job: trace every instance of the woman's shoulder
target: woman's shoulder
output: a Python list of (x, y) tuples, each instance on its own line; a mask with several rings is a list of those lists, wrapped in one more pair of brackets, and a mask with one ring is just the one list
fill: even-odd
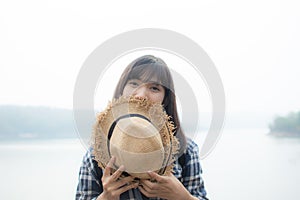
[(198, 146), (196, 142), (190, 138), (186, 138), (186, 148), (183, 154), (178, 159), (178, 160), (181, 165), (185, 165), (197, 163), (199, 160), (199, 150)]
[(185, 153), (188, 154), (192, 154), (197, 153), (197, 154), (199, 153), (199, 149), (198, 145), (195, 141), (188, 137), (186, 138), (187, 144)]
[(198, 172), (202, 173), (201, 169), (199, 155), (199, 149), (197, 144), (194, 140), (190, 138), (186, 138), (186, 148), (184, 153), (178, 158), (178, 162), (179, 166), (182, 166), (182, 170), (184, 171), (184, 176), (188, 176), (189, 177), (193, 174), (197, 174)]
[(89, 147), (86, 152), (84, 156), (83, 157), (83, 163), (89, 164), (87, 163), (91, 164), (92, 162), (95, 158), (94, 154), (93, 156), (93, 151), (92, 147)]

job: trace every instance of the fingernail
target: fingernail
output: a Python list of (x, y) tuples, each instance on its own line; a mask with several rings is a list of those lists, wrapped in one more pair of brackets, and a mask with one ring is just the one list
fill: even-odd
[(118, 168), (122, 171), (126, 170), (125, 169), (125, 166), (123, 165), (122, 165)]
[(114, 164), (116, 157), (114, 156), (112, 156), (111, 159), (111, 160)]

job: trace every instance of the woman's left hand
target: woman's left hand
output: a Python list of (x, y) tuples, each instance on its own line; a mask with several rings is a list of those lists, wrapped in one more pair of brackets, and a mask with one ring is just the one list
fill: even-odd
[(141, 184), (138, 188), (145, 196), (150, 197), (157, 197), (165, 199), (178, 200), (183, 200), (181, 199), (190, 200), (195, 199), (186, 189), (182, 184), (172, 173), (166, 176), (161, 176), (154, 172), (148, 172), (152, 180), (156, 180), (153, 182), (149, 180), (141, 180), (140, 183)]

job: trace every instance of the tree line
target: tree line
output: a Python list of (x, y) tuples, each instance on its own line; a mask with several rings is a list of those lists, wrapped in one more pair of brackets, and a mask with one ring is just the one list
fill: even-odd
[(32, 138), (65, 138), (76, 137), (76, 134), (74, 130), (73, 114), (71, 110), (46, 107), (20, 106), (0, 106), (0, 139), (9, 139)]
[(291, 135), (300, 136), (300, 111), (298, 112), (291, 112), (286, 116), (279, 116), (275, 118), (273, 122), (269, 125), (270, 132), (274, 134), (284, 135)]

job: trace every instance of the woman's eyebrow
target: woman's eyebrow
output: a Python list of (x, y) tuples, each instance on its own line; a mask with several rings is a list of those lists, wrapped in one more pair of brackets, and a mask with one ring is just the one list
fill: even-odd
[(157, 86), (161, 86), (162, 84), (156, 81), (148, 81), (147, 83), (156, 85)]
[(135, 80), (142, 81), (140, 79), (136, 78), (130, 78), (132, 79), (128, 79), (128, 81)]
[(134, 81), (143, 82), (139, 79), (133, 78), (135, 79), (128, 79), (127, 82), (128, 83), (132, 81)]

